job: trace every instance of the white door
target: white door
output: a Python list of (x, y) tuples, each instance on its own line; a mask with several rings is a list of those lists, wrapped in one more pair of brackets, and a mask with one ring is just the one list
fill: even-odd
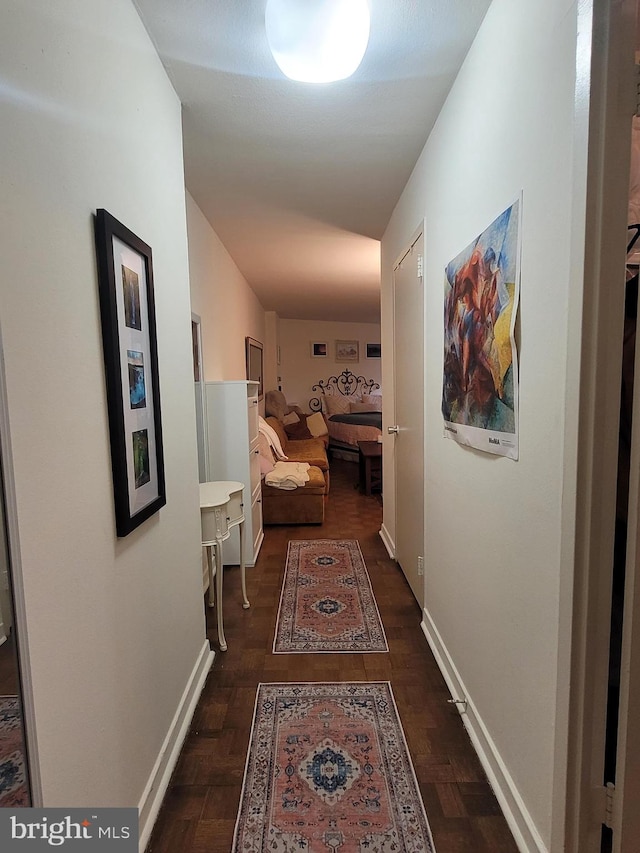
[(424, 542), (424, 309), (422, 269), (424, 240), (421, 228), (394, 269), (394, 354), (395, 426), (397, 430), (394, 440), (395, 460), (396, 558), (403, 571), (420, 606), (424, 607), (424, 580), (422, 568), (418, 568), (418, 557), (422, 562)]

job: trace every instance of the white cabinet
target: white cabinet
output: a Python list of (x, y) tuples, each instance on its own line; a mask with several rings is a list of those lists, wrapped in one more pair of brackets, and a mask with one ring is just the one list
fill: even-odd
[[(258, 448), (258, 383), (250, 381), (206, 381), (204, 391), (206, 462), (207, 481), (232, 480), (244, 483), (244, 550), (246, 566), (251, 566), (255, 564), (263, 538), (260, 466)], [(239, 534), (236, 528), (224, 549), (224, 564), (239, 564)]]

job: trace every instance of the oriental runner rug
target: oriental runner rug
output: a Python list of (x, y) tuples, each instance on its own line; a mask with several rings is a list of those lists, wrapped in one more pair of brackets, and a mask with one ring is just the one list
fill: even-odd
[(434, 853), (433, 841), (389, 682), (369, 683), (280, 683), (259, 685), (238, 816), (232, 849), (233, 853), (292, 853), (302, 851), (309, 853)]
[(273, 647), (274, 653), (330, 652), (388, 652), (388, 647), (383, 627), (359, 544), (356, 540), (320, 540), (289, 541), (285, 571)]
[(0, 696), (0, 808), (15, 807), (29, 807), (30, 803), (26, 780), (23, 737), (23, 722), (20, 702), (17, 696)]

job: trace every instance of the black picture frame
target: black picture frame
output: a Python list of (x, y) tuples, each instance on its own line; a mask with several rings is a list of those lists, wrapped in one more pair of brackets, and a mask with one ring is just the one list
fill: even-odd
[(247, 336), (245, 340), (246, 376), (247, 380), (258, 382), (259, 386), (258, 391), (258, 399), (261, 400), (264, 394), (263, 377), (263, 344), (255, 339)]
[(366, 358), (381, 358), (381, 343), (366, 343)]
[(118, 537), (126, 536), (158, 511), (166, 502), (157, 347), (152, 254), (151, 248), (105, 209), (97, 209), (94, 222), (107, 402), (110, 436), (116, 531)]

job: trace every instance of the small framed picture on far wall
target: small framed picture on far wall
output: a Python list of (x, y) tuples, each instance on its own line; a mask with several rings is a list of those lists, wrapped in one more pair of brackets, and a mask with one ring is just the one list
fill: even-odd
[(366, 358), (381, 358), (381, 343), (366, 343)]
[(359, 342), (356, 340), (344, 341), (346, 340), (335, 340), (335, 362), (359, 362)]
[(327, 342), (311, 342), (311, 357), (327, 357)]

